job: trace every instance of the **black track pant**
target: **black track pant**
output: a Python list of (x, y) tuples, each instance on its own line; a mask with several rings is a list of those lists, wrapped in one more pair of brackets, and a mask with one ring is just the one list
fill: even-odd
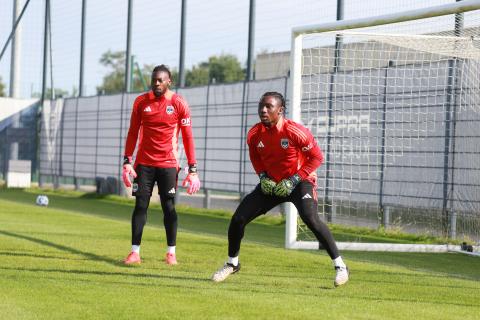
[(140, 165), (136, 166), (137, 177), (134, 181), (132, 194), (136, 197), (135, 208), (132, 215), (132, 245), (140, 245), (145, 224), (147, 220), (147, 211), (155, 182), (157, 183), (162, 208), (164, 216), (164, 224), (166, 233), (167, 243), (170, 246), (176, 246), (177, 224), (177, 214), (175, 208), (175, 198), (178, 173), (176, 168), (159, 168)]
[(339, 254), (336, 244), (331, 233), (326, 224), (321, 221), (317, 212), (317, 202), (314, 198), (313, 187), (311, 183), (302, 180), (293, 191), (291, 195), (287, 197), (268, 196), (263, 194), (259, 185), (241, 201), (231, 220), (228, 232), (228, 242), (229, 240), (228, 253), (229, 257), (234, 257), (238, 256), (240, 249), (241, 241), (244, 235), (244, 231), (247, 224), (259, 216), (264, 214), (281, 203), (286, 202), (291, 202), (295, 205), (302, 220), (314, 234), (318, 240), (327, 251), (332, 259), (338, 258)]

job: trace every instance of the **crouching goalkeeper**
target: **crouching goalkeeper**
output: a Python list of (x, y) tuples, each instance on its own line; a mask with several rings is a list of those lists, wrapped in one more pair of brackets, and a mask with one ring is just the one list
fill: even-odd
[(260, 182), (254, 190), (243, 199), (232, 217), (228, 231), (228, 261), (213, 275), (212, 280), (218, 282), (225, 280), (228, 276), (240, 270), (239, 255), (240, 247), (246, 225), (253, 220), (278, 205), (285, 202), (292, 202), (296, 207), (302, 220), (314, 234), (332, 260), (336, 271), (334, 285), (338, 286), (347, 283), (349, 275), (348, 270), (340, 255), (332, 235), (326, 224), (321, 221), (317, 212), (316, 178), (316, 170), (323, 162), (322, 152), (308, 129), (294, 121), (284, 118), (285, 106), (284, 96), (277, 92), (266, 92), (259, 101), (258, 112), (261, 122), (253, 126), (248, 132), (247, 141), (251, 161), (254, 169), (259, 176)]

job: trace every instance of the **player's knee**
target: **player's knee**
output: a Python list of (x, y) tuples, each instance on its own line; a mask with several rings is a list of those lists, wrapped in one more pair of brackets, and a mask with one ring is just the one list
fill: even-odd
[(175, 202), (173, 198), (167, 198), (169, 199), (162, 200), (162, 204), (163, 216), (164, 223), (175, 223), (177, 220), (177, 213), (175, 210)]
[(246, 225), (246, 221), (245, 217), (244, 217), (240, 215), (234, 214), (232, 218), (230, 223), (230, 227), (243, 227)]
[(161, 200), (162, 204), (162, 209), (164, 214), (167, 215), (174, 214), (175, 212), (175, 199), (173, 198), (168, 198), (164, 200), (163, 199)]
[(136, 197), (135, 208), (135, 213), (138, 214), (145, 214), (148, 208), (149, 204), (149, 197), (145, 196), (138, 196)]

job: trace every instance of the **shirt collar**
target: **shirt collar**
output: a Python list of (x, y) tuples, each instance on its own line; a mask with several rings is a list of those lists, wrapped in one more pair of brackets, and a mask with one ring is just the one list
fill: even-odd
[(274, 128), (275, 128), (276, 131), (281, 131), (284, 125), (285, 121), (284, 117), (282, 117), (284, 116), (280, 117), (278, 122), (277, 123), (274, 127), (269, 128), (265, 126), (263, 127), (267, 130), (270, 130)]
[(165, 97), (163, 96), (165, 95), (159, 96), (161, 97), (156, 97), (152, 90), (151, 89), (148, 93), (148, 98), (151, 100), (160, 100)]

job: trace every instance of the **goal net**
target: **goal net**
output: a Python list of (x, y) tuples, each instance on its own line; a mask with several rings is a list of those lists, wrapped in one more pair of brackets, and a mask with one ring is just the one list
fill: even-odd
[[(404, 251), (438, 251), (457, 250), (464, 241), (478, 251), (480, 237), (480, 1), (467, 1), (447, 5), (380, 17), (295, 28), (292, 33), (291, 78), (291, 94), (292, 118), (306, 125), (316, 138), (324, 154), (325, 162), (318, 170), (318, 211), (322, 220), (329, 223), (417, 235), (426, 238), (425, 244), (409, 244), (407, 236), (393, 243), (386, 243), (368, 235), (346, 234), (337, 240), (340, 249)], [(287, 210), (286, 248), (318, 248), (319, 243), (297, 216), (295, 208), (291, 204)]]

